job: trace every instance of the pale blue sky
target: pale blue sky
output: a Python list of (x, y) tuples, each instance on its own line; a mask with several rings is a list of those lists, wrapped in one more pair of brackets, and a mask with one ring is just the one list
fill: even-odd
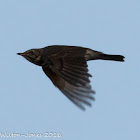
[[(140, 1), (136, 0), (119, 0), (115, 1), (109, 0), (99, 0), (97, 1), (89, 0), (21, 0), (0, 0), (0, 66), (1, 66), (0, 73), (0, 132), (19, 133), (25, 134), (30, 133), (61, 132), (62, 134), (62, 138), (48, 138), (46, 139), (77, 140), (135, 140), (140, 140), (140, 74), (140, 64), (139, 60), (140, 52)], [(46, 77), (41, 68), (30, 63), (15, 53), (22, 52), (32, 48), (37, 48), (44, 47), (48, 45), (56, 45), (54, 44), (75, 45), (87, 47), (93, 49), (107, 53), (114, 54), (123, 54), (126, 58), (125, 63), (102, 61), (93, 61), (89, 62), (89, 72), (94, 76), (91, 79), (91, 84), (96, 93), (96, 100), (93, 104), (92, 108), (89, 108), (84, 112), (80, 110), (74, 105), (57, 89), (53, 85), (50, 80)], [(13, 139), (21, 140), (26, 138), (15, 138)], [(37, 140), (38, 138), (33, 138)], [(47, 138), (39, 138), (43, 139)]]

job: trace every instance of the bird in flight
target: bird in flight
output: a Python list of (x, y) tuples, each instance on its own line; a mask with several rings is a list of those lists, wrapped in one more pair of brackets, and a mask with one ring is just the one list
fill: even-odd
[(120, 55), (114, 55), (106, 54), (87, 48), (76, 46), (56, 45), (51, 45), (53, 46), (48, 46), (44, 48), (35, 49), (31, 49), (26, 51), (23, 53), (17, 53), (17, 54), (22, 56), (29, 61), (39, 66), (41, 66), (44, 72), (50, 79), (55, 86), (68, 98), (76, 105), (83, 110), (85, 110), (85, 105), (90, 106), (91, 106), (90, 100), (95, 100), (94, 96), (95, 92), (92, 89), (90, 83), (89, 77), (93, 77), (88, 73), (88, 68), (87, 61), (92, 60), (108, 60), (124, 62), (124, 56)]

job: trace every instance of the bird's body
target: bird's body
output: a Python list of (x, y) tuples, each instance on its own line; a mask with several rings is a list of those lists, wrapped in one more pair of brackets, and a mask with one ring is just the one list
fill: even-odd
[(27, 51), (23, 53), (18, 53), (18, 54), (23, 56), (24, 57), (29, 61), (37, 65), (42, 66), (42, 68), (45, 73), (51, 80), (55, 86), (59, 88), (59, 90), (63, 92), (71, 101), (79, 107), (84, 110), (85, 109), (83, 105), (85, 104), (91, 106), (89, 99), (94, 100), (93, 93), (96, 93), (91, 89), (89, 77), (91, 77), (91, 76), (88, 72), (88, 68), (87, 61), (100, 59), (105, 60), (124, 61), (123, 59), (124, 57), (120, 55), (110, 55), (106, 54), (86, 48), (82, 47), (72, 46), (56, 45), (52, 45), (54, 46), (49, 46), (44, 48), (36, 49), (32, 49)]

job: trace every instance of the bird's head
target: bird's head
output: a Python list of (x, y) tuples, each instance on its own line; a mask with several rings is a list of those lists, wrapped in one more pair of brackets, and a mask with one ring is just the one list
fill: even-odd
[(29, 61), (37, 65), (40, 65), (41, 57), (41, 50), (39, 49), (32, 49), (28, 50), (22, 53), (17, 53), (17, 54), (22, 56)]

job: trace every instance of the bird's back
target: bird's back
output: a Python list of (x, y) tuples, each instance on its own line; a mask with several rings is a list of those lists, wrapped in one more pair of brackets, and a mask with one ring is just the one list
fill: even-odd
[(49, 46), (41, 49), (43, 49), (44, 56), (45, 54), (44, 58), (45, 56), (49, 57), (53, 56), (54, 57), (59, 57), (57, 58), (62, 57), (67, 57), (65, 56), (70, 57), (84, 57), (86, 52), (87, 48), (80, 47), (78, 46), (79, 47), (73, 46), (58, 45), (51, 45), (53, 46)]

